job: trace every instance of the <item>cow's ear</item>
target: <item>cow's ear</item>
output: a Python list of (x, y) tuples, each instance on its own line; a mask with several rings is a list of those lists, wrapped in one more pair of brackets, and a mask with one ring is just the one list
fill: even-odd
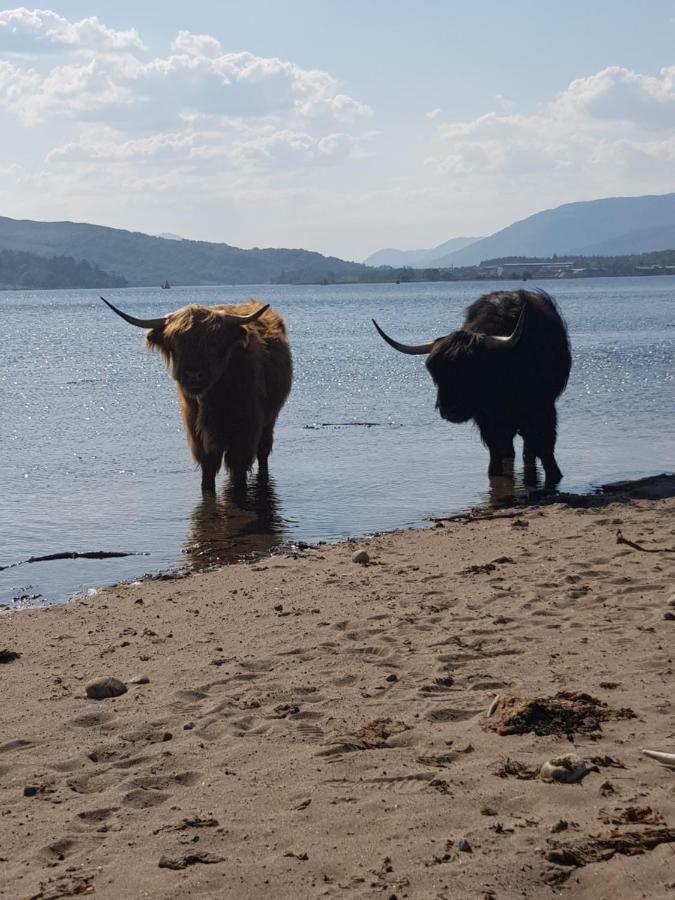
[(249, 332), (246, 327), (240, 326), (234, 326), (236, 327), (228, 329), (233, 333), (235, 342), (238, 343), (244, 347), (247, 347), (249, 343)]
[(146, 341), (148, 346), (154, 349), (166, 349), (165, 337), (163, 328), (151, 328), (146, 335)]

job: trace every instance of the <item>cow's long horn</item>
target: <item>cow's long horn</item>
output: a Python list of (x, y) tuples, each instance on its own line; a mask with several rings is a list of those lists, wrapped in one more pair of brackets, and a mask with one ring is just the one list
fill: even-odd
[(668, 753), (643, 749), (642, 753), (667, 767), (675, 769), (675, 753)]
[(169, 316), (150, 319), (143, 319), (137, 318), (126, 313), (117, 308), (103, 297), (99, 297), (107, 306), (119, 316), (132, 325), (146, 329), (159, 328), (164, 326)]
[(527, 307), (524, 302), (514, 330), (512, 334), (507, 336), (484, 335), (484, 342), (485, 346), (491, 349), (510, 350), (516, 347), (522, 335), (524, 328), (525, 316)]
[(374, 319), (372, 321), (379, 334), (388, 344), (400, 352), (407, 354), (416, 355), (427, 354), (431, 351), (434, 342), (421, 345), (406, 345), (394, 340), (385, 333)]
[(242, 326), (256, 321), (270, 306), (270, 304), (266, 304), (254, 312), (248, 315), (227, 314), (223, 316), (226, 325), (237, 325)]

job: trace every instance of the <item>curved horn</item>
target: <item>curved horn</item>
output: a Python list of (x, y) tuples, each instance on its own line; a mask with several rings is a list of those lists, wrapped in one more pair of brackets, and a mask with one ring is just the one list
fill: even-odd
[(242, 326), (254, 322), (263, 315), (264, 312), (270, 308), (270, 304), (264, 305), (254, 312), (248, 315), (225, 314), (223, 317), (226, 325), (237, 325)]
[(643, 749), (642, 753), (667, 767), (675, 769), (675, 753), (668, 753)]
[(123, 319), (133, 325), (146, 329), (159, 328), (165, 325), (168, 316), (150, 319), (141, 319), (130, 315), (120, 310), (102, 297), (100, 298), (107, 306)]
[(372, 321), (379, 334), (388, 344), (400, 352), (407, 354), (414, 355), (428, 354), (431, 351), (434, 341), (423, 345), (406, 345), (396, 341), (387, 335), (380, 327), (374, 319)]
[(523, 334), (525, 317), (527, 306), (524, 302), (517, 322), (514, 331), (508, 336), (484, 335), (484, 345), (491, 349), (510, 350), (516, 347)]

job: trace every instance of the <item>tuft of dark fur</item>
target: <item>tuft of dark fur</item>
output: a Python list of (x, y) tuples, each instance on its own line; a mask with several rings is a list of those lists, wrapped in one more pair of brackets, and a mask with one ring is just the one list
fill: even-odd
[[(463, 328), (435, 341), (426, 363), (437, 389), (437, 407), (442, 417), (455, 423), (474, 419), (490, 452), (490, 474), (503, 474), (503, 461), (514, 459), (513, 438), (518, 433), (524, 437), (526, 465), (533, 466), (536, 456), (542, 460), (548, 485), (556, 484), (562, 476), (555, 461), (556, 419), (555, 402), (566, 386), (571, 366), (571, 355), (566, 326), (552, 298), (543, 290), (498, 291), (482, 296), (467, 307)], [(525, 306), (524, 330), (516, 347), (509, 350), (496, 350), (487, 346), (486, 336), (508, 336), (513, 333)]]

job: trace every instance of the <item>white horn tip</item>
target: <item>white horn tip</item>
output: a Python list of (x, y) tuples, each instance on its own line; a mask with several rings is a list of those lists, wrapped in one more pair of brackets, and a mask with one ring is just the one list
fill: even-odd
[(646, 749), (642, 749), (641, 752), (650, 758), (669, 768), (675, 768), (675, 753), (668, 753)]

